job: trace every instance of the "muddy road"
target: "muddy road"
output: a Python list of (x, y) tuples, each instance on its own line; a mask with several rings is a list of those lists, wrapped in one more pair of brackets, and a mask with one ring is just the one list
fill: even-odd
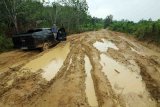
[(125, 36), (125, 34), (104, 30), (99, 30), (101, 31), (88, 32), (69, 36), (65, 42), (62, 42), (45, 52), (40, 53), (36, 51), (32, 52), (32, 51), (26, 52), (18, 50), (0, 54), (0, 107), (160, 107), (160, 48), (151, 45), (147, 46), (146, 44), (137, 41), (131, 37)]

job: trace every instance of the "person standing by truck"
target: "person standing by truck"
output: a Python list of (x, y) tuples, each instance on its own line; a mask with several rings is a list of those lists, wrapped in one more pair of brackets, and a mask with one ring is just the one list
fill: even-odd
[(52, 28), (51, 29), (52, 32), (56, 40), (57, 36), (57, 32), (58, 32), (56, 24), (53, 24)]

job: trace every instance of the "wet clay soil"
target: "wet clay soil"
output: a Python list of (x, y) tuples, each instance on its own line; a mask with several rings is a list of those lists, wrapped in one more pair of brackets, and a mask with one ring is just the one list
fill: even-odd
[(0, 77), (1, 81), (0, 86), (0, 107), (160, 107), (160, 53), (153, 48), (148, 48), (145, 44), (145, 46), (131, 38), (127, 38), (123, 33), (108, 31), (110, 30), (101, 30), (99, 31), (87, 32), (79, 34), (72, 35), (67, 37), (67, 41), (58, 44), (50, 49), (46, 51), (41, 53), (36, 51), (23, 51), (17, 50), (0, 54)]

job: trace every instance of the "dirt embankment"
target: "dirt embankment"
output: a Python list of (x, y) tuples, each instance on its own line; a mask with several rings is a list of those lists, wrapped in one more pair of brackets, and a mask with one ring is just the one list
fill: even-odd
[[(75, 35), (69, 36), (66, 42), (62, 42), (53, 48), (45, 52), (39, 54), (36, 52), (23, 52), (15, 51), (7, 53), (0, 54), (1, 71), (0, 78), (1, 82), (0, 87), (0, 107), (70, 107), (136, 107), (160, 107), (160, 53), (154, 49), (153, 50), (145, 46), (131, 38), (127, 38), (121, 33), (113, 32), (106, 30), (99, 30), (101, 31), (88, 32)], [(15, 68), (13, 69), (7, 69), (5, 72), (1, 69), (9, 68)], [(13, 57), (17, 60), (10, 61)]]

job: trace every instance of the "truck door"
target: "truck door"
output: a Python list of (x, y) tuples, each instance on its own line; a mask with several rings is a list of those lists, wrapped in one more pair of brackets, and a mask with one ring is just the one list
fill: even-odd
[(46, 34), (48, 37), (48, 42), (49, 40), (52, 44), (55, 40), (53, 33), (52, 34), (51, 30), (46, 30)]

